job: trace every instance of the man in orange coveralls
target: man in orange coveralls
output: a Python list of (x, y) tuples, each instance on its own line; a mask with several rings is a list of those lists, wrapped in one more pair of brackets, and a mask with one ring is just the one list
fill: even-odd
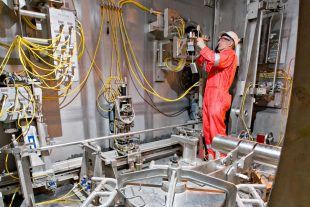
[(215, 159), (215, 153), (210, 146), (215, 135), (226, 135), (225, 115), (231, 104), (231, 96), (229, 93), (229, 89), (233, 81), (235, 75), (237, 64), (237, 57), (234, 50), (239, 41), (237, 34), (231, 31), (220, 34), (221, 35), (215, 52), (207, 47), (203, 38), (197, 38), (197, 46), (201, 49), (199, 58), (196, 60), (201, 69), (205, 61), (206, 63), (206, 71), (208, 72), (208, 76), (204, 94), (203, 109), (203, 129), (208, 156), (208, 159)]

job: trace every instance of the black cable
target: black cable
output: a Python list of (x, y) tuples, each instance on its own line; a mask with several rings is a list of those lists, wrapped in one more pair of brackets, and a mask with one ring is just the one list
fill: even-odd
[[(64, 103), (68, 96), (66, 95), (59, 104), (60, 106)], [(70, 88), (67, 89), (65, 94), (67, 94), (67, 93), (69, 89)]]
[(59, 107), (61, 108), (59, 109), (62, 109), (66, 107), (71, 104), (74, 100), (80, 93), (86, 84), (87, 81), (89, 77), (89, 75), (86, 80), (80, 88), (79, 90), (71, 100), (64, 105)]
[[(190, 106), (185, 107), (182, 109), (174, 113), (170, 114), (168, 114), (160, 110), (156, 105), (150, 95), (148, 91), (146, 91), (146, 93), (152, 103), (148, 102), (141, 94), (135, 84), (131, 75), (131, 74), (130, 70), (128, 70), (129, 75), (134, 86), (140, 97), (149, 105), (154, 109), (163, 115), (167, 117), (175, 117), (180, 115), (184, 112), (190, 108)], [(142, 79), (139, 73), (138, 72), (137, 75), (138, 77), (140, 82), (142, 82)], [(136, 72), (137, 72), (137, 68), (135, 66), (134, 68)]]
[[(81, 85), (79, 90), (75, 95), (69, 102), (62, 106), (60, 106), (60, 109), (62, 109), (66, 107), (71, 104), (74, 100), (81, 92), (85, 86), (87, 81), (89, 77), (90, 76), (88, 76), (82, 86)], [(85, 44), (85, 49), (90, 61), (92, 61), (92, 59), (88, 49), (86, 45)], [(74, 9), (77, 14), (76, 6), (75, 8), (74, 0), (72, 0), (72, 1), (74, 8)], [(65, 96), (65, 97), (60, 104), (61, 105), (65, 100), (67, 96)], [(94, 70), (95, 66), (95, 64), (93, 67)], [(100, 79), (102, 83), (104, 82)]]
[[(82, 91), (86, 84), (88, 79), (90, 76), (88, 76), (83, 84), (80, 88), (78, 92), (78, 93), (75, 94), (75, 95), (69, 102), (62, 106), (60, 106), (60, 109), (62, 109), (66, 107), (71, 104), (74, 100), (80, 93)], [(90, 54), (86, 46), (85, 45), (85, 49), (88, 56), (90, 60), (91, 62), (92, 60), (91, 56)], [(103, 84), (104, 82), (100, 79)], [(95, 65), (92, 67), (95, 68)], [(95, 70), (96, 72), (96, 69)]]
[[(101, 110), (97, 107), (96, 108), (96, 109), (101, 117), (106, 118), (104, 119), (109, 119), (109, 114), (108, 112), (105, 112)], [(104, 113), (107, 113), (108, 115), (104, 115)], [(110, 108), (107, 110), (112, 110)]]
[(65, 101), (67, 97), (66, 95), (59, 104), (61, 106)]
[[(75, 94), (75, 96), (67, 103), (63, 106), (60, 106), (60, 109), (62, 109), (66, 107), (72, 103), (74, 99), (78, 96), (85, 86), (87, 81), (89, 77), (90, 76), (88, 76), (85, 81), (83, 85), (80, 88), (77, 94)], [(85, 44), (85, 49), (90, 61), (92, 62), (92, 59), (88, 49), (86, 45)], [(76, 17), (77, 16), (77, 12), (74, 2), (74, 0), (72, 0), (73, 6), (76, 13)], [(96, 68), (96, 62), (93, 66), (93, 70), (94, 68), (96, 72), (95, 66)], [(99, 78), (103, 84), (104, 84), (103, 80), (100, 78)]]
[[(188, 110), (190, 108), (189, 106), (185, 107), (179, 111), (176, 112), (171, 114), (166, 114), (168, 113), (163, 112), (159, 109), (158, 108), (150, 96), (150, 95), (147, 91), (147, 94), (149, 98), (152, 103), (152, 104), (147, 100), (143, 97), (136, 86), (136, 84), (134, 82), (130, 72), (129, 71), (129, 75), (134, 86), (140, 97), (149, 105), (154, 109), (163, 115), (167, 117), (175, 117), (180, 115), (184, 112)], [(140, 80), (140, 77), (139, 78)]]

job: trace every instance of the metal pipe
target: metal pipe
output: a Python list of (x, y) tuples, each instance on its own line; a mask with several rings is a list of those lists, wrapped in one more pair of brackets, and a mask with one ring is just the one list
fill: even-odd
[(281, 153), (281, 147), (274, 146), (270, 145), (262, 144), (257, 144), (254, 149), (254, 156), (256, 160), (264, 163), (268, 163), (274, 165), (278, 165)]
[[(13, 153), (14, 157), (15, 157), (17, 170), (22, 193), (24, 198), (24, 202), (27, 207), (33, 207), (35, 206), (35, 202), (31, 179), (29, 168), (30, 168), (29, 163), (30, 165), (28, 156), (24, 157), (21, 157), (19, 153)], [(14, 136), (12, 139), (14, 146), (15, 147), (17, 147), (18, 143), (15, 138)]]
[(239, 142), (238, 149), (238, 154), (242, 155), (246, 155), (253, 151), (253, 150), (255, 147), (257, 143), (252, 141), (247, 140), (243, 140)]
[(266, 186), (262, 184), (242, 184), (244, 185), (240, 184), (242, 185), (237, 186), (237, 188), (240, 192), (240, 190), (246, 191), (251, 194), (254, 198), (255, 199), (262, 200), (262, 199), (259, 195), (256, 190), (257, 189), (263, 190), (266, 189)]
[(241, 199), (242, 203), (249, 204), (255, 204), (260, 206), (261, 207), (265, 207), (265, 205), (263, 201), (258, 199)]
[[(273, 165), (277, 165), (280, 158), (281, 151), (281, 147), (263, 144), (251, 141), (239, 139), (233, 137), (223, 136), (219, 135), (215, 136), (212, 142), (212, 148), (215, 150), (225, 154), (229, 153), (229, 152), (238, 147), (238, 154), (240, 155), (244, 155), (248, 152), (249, 154), (251, 147), (254, 152), (254, 159), (255, 161)], [(239, 151), (239, 147), (241, 147), (240, 149)]]
[(21, 8), (20, 7), (19, 0), (16, 2), (18, 2), (17, 6), (19, 7), (17, 7), (18, 13), (18, 21), (20, 29), (20, 33), (21, 37), (24, 37), (23, 32), (22, 21), (21, 12), (20, 14)]
[[(107, 207), (111, 206), (111, 202), (112, 203), (114, 199), (117, 194), (117, 192), (118, 191), (114, 190), (110, 193), (112, 194), (109, 196), (107, 201), (104, 201), (106, 202), (98, 207)], [(99, 193), (98, 195), (100, 195)]]
[(177, 171), (173, 170), (170, 180), (169, 187), (167, 194), (166, 207), (172, 207), (173, 205), (173, 203), (175, 192), (176, 181), (177, 182), (176, 172)]
[[(96, 191), (92, 192), (82, 204), (81, 207), (86, 207), (92, 202), (96, 195), (97, 197), (97, 194), (95, 193), (99, 193), (98, 192), (94, 192)], [(105, 195), (110, 195), (108, 192), (104, 192)]]
[(225, 136), (219, 135), (218, 135), (214, 137), (212, 141), (212, 147), (213, 149), (222, 153), (226, 154), (230, 152), (236, 148), (239, 144), (241, 141), (242, 140), (232, 137)]
[(274, 17), (274, 13), (273, 12), (269, 22), (268, 34), (267, 43), (267, 48), (266, 52), (265, 63), (268, 64), (268, 60), (270, 45), (270, 37), (272, 22)]
[(48, 39), (38, 38), (28, 37), (24, 37), (25, 40), (26, 38), (26, 40), (31, 42), (34, 43), (45, 45), (48, 45), (49, 44), (49, 40)]
[(245, 207), (239, 195), (237, 193), (236, 199), (237, 207)]
[(95, 191), (96, 189), (99, 190), (100, 190), (100, 188), (108, 182), (111, 182), (115, 184), (116, 187), (117, 185), (117, 180), (112, 178), (108, 178), (96, 177), (92, 177), (92, 181), (96, 181), (99, 182), (100, 180), (100, 184), (96, 187)]
[(0, 191), (0, 206), (4, 206), (4, 203), (2, 193)]
[(88, 196), (86, 200), (85, 200), (81, 206), (82, 207), (88, 207), (92, 202), (95, 197), (100, 196), (109, 196), (107, 201), (103, 204), (99, 206), (102, 207), (106, 207), (111, 206), (111, 202), (112, 203), (114, 199), (117, 194), (117, 192), (118, 191), (114, 190), (111, 192), (97, 192), (95, 191)]
[(259, 195), (256, 190), (257, 189), (263, 190), (266, 189), (266, 185), (262, 184), (239, 184), (241, 185), (237, 185), (237, 189), (240, 190), (248, 190), (248, 194), (249, 193), (255, 198), (253, 199), (241, 199), (242, 203), (245, 204), (256, 204), (260, 206), (261, 207), (265, 207), (265, 205), (262, 199)]
[(252, 187), (258, 189), (262, 189), (260, 190), (265, 189), (266, 189), (266, 185), (264, 184), (238, 184), (237, 187), (238, 190), (244, 188), (248, 188)]
[(277, 47), (276, 61), (275, 66), (273, 80), (272, 88), (272, 92), (271, 94), (273, 95), (275, 91), (275, 85), (278, 68), (279, 60), (280, 59), (279, 54), (281, 43), (282, 33), (283, 21), (284, 13), (285, 12), (281, 11), (281, 19), (279, 35), (279, 41)]
[(27, 16), (35, 18), (44, 19), (48, 18), (47, 17), (47, 14), (42, 13), (38, 12), (31, 11), (22, 9), (20, 9), (19, 12), (21, 16)]
[(183, 126), (192, 125), (202, 123), (200, 122), (195, 122), (191, 123), (187, 123), (178, 125), (171, 125), (169, 126), (152, 129), (140, 130), (140, 131), (124, 133), (113, 135), (106, 136), (102, 137), (95, 138), (84, 140), (72, 142), (61, 144), (47, 146), (35, 149), (34, 150), (42, 151), (49, 150), (54, 148), (58, 148), (76, 145), (99, 141), (109, 139), (121, 137), (134, 135), (139, 134), (156, 131), (161, 130), (178, 127)]
[[(116, 179), (110, 178), (93, 177), (92, 180), (95, 181), (100, 181), (99, 185), (94, 189), (94, 190), (87, 198), (83, 203), (81, 206), (82, 207), (87, 207), (91, 202), (92, 204), (93, 199), (98, 196), (109, 196), (107, 201), (103, 204), (99, 206), (102, 207), (110, 206), (114, 199), (117, 194), (116, 187), (117, 187), (117, 183)], [(115, 186), (113, 190), (109, 192), (101, 192), (102, 188), (107, 182), (111, 182), (115, 184)]]
[(167, 165), (163, 165), (155, 164), (154, 160), (150, 162), (149, 167), (151, 169), (168, 169), (169, 166)]

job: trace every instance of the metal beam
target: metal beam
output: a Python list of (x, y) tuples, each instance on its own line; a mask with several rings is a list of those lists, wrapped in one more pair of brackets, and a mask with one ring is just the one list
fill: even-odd
[(142, 130), (134, 132), (124, 133), (113, 135), (106, 136), (102, 137), (88, 139), (79, 141), (61, 144), (47, 146), (35, 149), (35, 150), (39, 151), (43, 151), (48, 150), (55, 148), (59, 148), (64, 147), (76, 145), (99, 141), (106, 140), (114, 138), (129, 136), (150, 132), (162, 130), (167, 129), (184, 126), (191, 125), (193, 125), (201, 123), (202, 122), (191, 122), (193, 123), (188, 123), (176, 125), (172, 125), (158, 128)]
[(22, 9), (19, 10), (20, 14), (20, 15), (25, 16), (27, 16), (41, 19), (45, 19), (47, 18), (47, 14), (38, 12), (31, 11)]

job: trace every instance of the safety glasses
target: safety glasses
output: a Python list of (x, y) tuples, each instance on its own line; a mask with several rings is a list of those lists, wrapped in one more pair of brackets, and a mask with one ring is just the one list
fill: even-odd
[(232, 39), (226, 36), (223, 36), (219, 38), (218, 41), (218, 42), (222, 40), (225, 41), (232, 41)]

